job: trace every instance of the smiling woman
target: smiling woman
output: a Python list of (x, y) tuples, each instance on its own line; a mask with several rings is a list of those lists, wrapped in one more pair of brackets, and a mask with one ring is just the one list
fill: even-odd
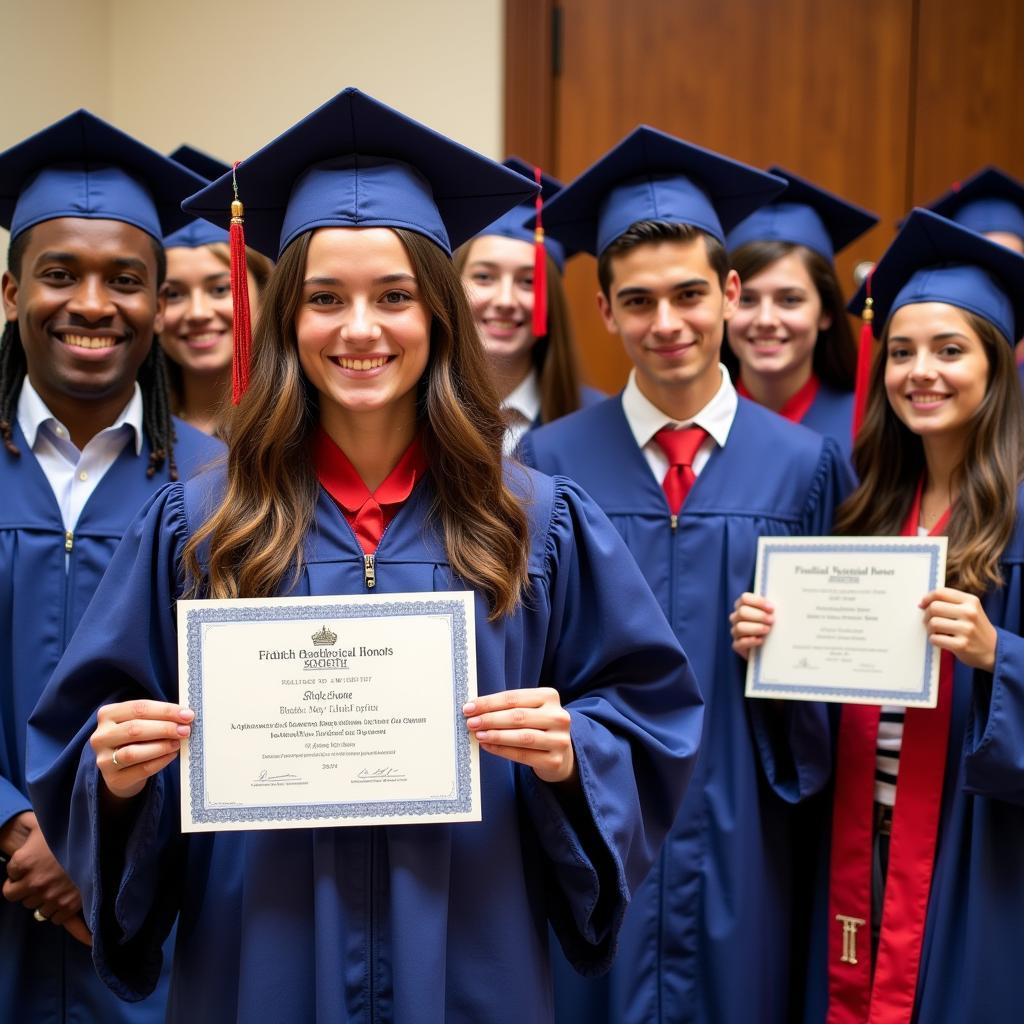
[(734, 227), (727, 239), (731, 261), (743, 284), (739, 306), (728, 327), (728, 342), (723, 358), (736, 379), (739, 393), (794, 421), (835, 438), (848, 454), (852, 443), (853, 384), (856, 365), (856, 349), (834, 263), (835, 254), (872, 227), (876, 216), (776, 166), (771, 171), (788, 182), (781, 196)]
[[(75, 877), (93, 880), (85, 904), (100, 973), (123, 997), (138, 998), (151, 987), (160, 941), (179, 917), (170, 1020), (485, 1020), (499, 1024), (552, 1021), (547, 923), (581, 971), (608, 967), (629, 893), (647, 871), (686, 788), (702, 724), (701, 700), (686, 661), (623, 543), (593, 503), (570, 480), (545, 477), (502, 459), (504, 424), (451, 250), (530, 193), (531, 183), (353, 89), (345, 91), (236, 168), (239, 194), (256, 212), (244, 225), (250, 242), (279, 258), (263, 297), (245, 390), (231, 420), (228, 465), (195, 485), (170, 487), (140, 516), (73, 646), (40, 706), (29, 758), (48, 829)], [(173, 605), (178, 598), (364, 595), (470, 591), (479, 694), (452, 709), (452, 727), (479, 744), (484, 816), (478, 823), (181, 834), (178, 752), (194, 717), (180, 702)], [(231, 215), (232, 181), (229, 173), (186, 202), (186, 209), (222, 224)], [(129, 924), (114, 905), (132, 907)], [(97, 723), (86, 741), (82, 722)]]
[[(165, 311), (160, 343), (169, 360), (169, 381), (173, 412), (183, 420), (207, 433), (217, 434), (222, 431), (231, 391), (232, 331), (233, 317), (228, 244), (224, 241), (191, 246), (167, 245), (167, 277), (164, 288)], [(251, 249), (246, 251), (247, 276), (254, 317), (258, 312), (260, 295), (273, 266), (267, 258)]]
[[(835, 533), (851, 536), (948, 535), (947, 576), (917, 604), (940, 669), (936, 709), (843, 705), (837, 726), (819, 706), (818, 738), (797, 757), (796, 771), (832, 778), (832, 826), (819, 851), (829, 867), (814, 895), (816, 922), (808, 972), (807, 1020), (860, 1020), (865, 1006), (890, 1020), (1011, 1020), (1020, 1001), (1021, 981), (999, 961), (1019, 930), (1024, 890), (1024, 766), (1019, 739), (1024, 715), (1024, 486), (1024, 412), (1012, 346), (1024, 329), (1024, 257), (928, 211), (915, 209), (873, 271), (872, 293), (882, 349), (871, 376), (866, 414), (852, 456), (862, 482), (837, 512)], [(732, 617), (735, 649), (744, 655), (765, 641), (776, 613), (761, 599), (745, 593)], [(863, 309), (864, 288), (851, 305)]]

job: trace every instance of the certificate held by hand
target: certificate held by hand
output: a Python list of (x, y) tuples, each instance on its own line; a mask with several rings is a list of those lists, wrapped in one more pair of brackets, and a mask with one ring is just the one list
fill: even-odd
[(946, 537), (896, 538), (760, 538), (754, 591), (774, 605), (774, 624), (763, 645), (755, 649), (748, 663), (746, 696), (864, 704), (882, 704), (935, 708), (938, 694), (939, 651), (929, 643), (919, 602), (929, 592), (945, 584)]
[(467, 592), (365, 596), (182, 601), (178, 605), (180, 697), (195, 713), (190, 739), (182, 748), (181, 818), (184, 832), (480, 820), (479, 747), (466, 728), (461, 707), (476, 695), (474, 613), (473, 595)]

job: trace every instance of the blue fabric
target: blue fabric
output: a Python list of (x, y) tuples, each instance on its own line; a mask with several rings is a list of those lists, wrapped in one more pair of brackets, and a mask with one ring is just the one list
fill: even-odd
[(980, 199), (963, 206), (952, 219), (958, 223), (979, 233), (1000, 232), (1012, 233), (1024, 240), (1024, 211), (1016, 204), (1008, 200), (996, 199)]
[(598, 256), (635, 222), (652, 219), (696, 226), (724, 243), (725, 233), (741, 220), (782, 191), (786, 181), (641, 124), (557, 194), (545, 208), (545, 225), (568, 247)]
[(769, 172), (787, 181), (786, 189), (776, 200), (762, 207), (735, 227), (727, 236), (727, 247), (730, 252), (749, 242), (764, 241), (779, 241), (803, 246), (816, 252), (832, 263), (836, 253), (846, 247), (876, 224), (878, 219), (875, 215), (839, 197), (780, 167), (772, 166)]
[(834, 439), (846, 459), (850, 458), (853, 444), (852, 431), (854, 397), (853, 392), (843, 392), (834, 390), (821, 383), (812, 405), (801, 422), (803, 426)]
[[(536, 212), (535, 202), (531, 200), (508, 211), (481, 231), (478, 236), (495, 235), (534, 244)], [(565, 246), (550, 232), (545, 231), (545, 249), (560, 271), (564, 273), (566, 259), (575, 254), (575, 250), (567, 252)], [(563, 186), (559, 180), (542, 172), (541, 179), (541, 195), (545, 204), (551, 200)], [(516, 156), (504, 160), (504, 166), (535, 182), (534, 167)]]
[(1012, 345), (1024, 332), (1024, 256), (928, 210), (917, 208), (904, 222), (898, 234), (846, 308), (858, 315), (862, 315), (869, 288), (874, 304), (873, 330), (876, 337), (881, 337), (886, 324), (894, 312), (906, 305), (925, 302), (942, 302), (970, 311), (990, 322)]
[[(732, 652), (727, 615), (738, 595), (752, 586), (758, 537), (828, 534), (836, 505), (852, 487), (851, 475), (835, 444), (742, 398), (726, 446), (713, 452), (690, 493), (673, 532), (665, 496), (628, 427), (619, 396), (526, 435), (523, 456), (542, 470), (570, 475), (597, 501), (626, 541), (701, 680), (706, 704), (703, 743), (693, 779), (658, 862), (628, 908), (616, 961), (608, 977), (585, 983), (556, 963), (556, 999), (560, 1024), (741, 1024), (789, 1021), (794, 887), (792, 860), (799, 843), (793, 832), (792, 807), (769, 788), (752, 735), (752, 719), (774, 709), (743, 697), (745, 663)], [(780, 716), (773, 729), (802, 736), (802, 725)]]
[[(486, 1021), (490, 1024), (542, 1024), (552, 1018), (546, 923), (550, 921), (570, 960), (584, 971), (602, 970), (611, 960), (626, 902), (658, 851), (691, 773), (703, 717), (698, 689), (681, 649), (616, 532), (593, 503), (568, 481), (552, 480), (509, 465), (510, 481), (529, 496), (531, 594), (516, 615), (491, 623), (481, 595), (475, 608), (479, 691), (557, 685), (570, 712), (583, 797), (572, 815), (532, 771), (497, 757), (481, 756), (482, 823), (180, 835), (178, 764), (155, 777), (137, 804), (126, 845), (104, 842), (111, 825), (97, 813), (97, 768), (87, 740), (97, 706), (136, 694), (178, 700), (175, 596), (182, 592), (177, 570), (182, 547), (223, 486), (222, 477), (166, 487), (135, 521), (31, 721), (31, 791), (58, 851), (82, 887), (99, 973), (115, 990), (134, 999), (151, 990), (160, 968), (159, 948), (176, 913), (180, 913), (168, 1020), (200, 1024), (229, 1021), (378, 1022)], [(376, 555), (378, 593), (460, 590), (435, 531), (425, 528), (434, 495), (428, 475), (393, 520)], [(333, 501), (321, 490), (297, 594), (363, 594), (363, 552)]]
[(118, 220), (137, 227), (159, 240), (189, 221), (179, 208), (180, 201), (201, 185), (204, 179), (85, 110), (77, 111), (0, 153), (0, 225), (9, 229), (12, 239), (40, 222), (61, 217)]
[(217, 243), (230, 244), (229, 232), (201, 219), (195, 219), (189, 224), (164, 238), (163, 242), (165, 249), (178, 248), (187, 248), (192, 249)]
[[(987, 615), (997, 630), (996, 666), (991, 675), (956, 662), (951, 722), (936, 855), (912, 1022), (919, 1024), (941, 1021), (1012, 1021), (1018, 1018), (1022, 991), (1021, 974), (1009, 967), (1020, 942), (1020, 926), (1024, 910), (1024, 756), (1024, 489), (1018, 491), (1016, 530), (1000, 562), (1005, 585), (981, 598)], [(807, 971), (808, 989), (804, 1021), (817, 1024), (825, 1019), (828, 995), (827, 964), (828, 920), (828, 867), (831, 806), (823, 816), (815, 883), (815, 910)], [(808, 705), (808, 710), (817, 707), (816, 741), (805, 743), (795, 758), (803, 775), (828, 782), (834, 754), (828, 737), (835, 734), (837, 720), (819, 705)], [(765, 752), (773, 750), (772, 740), (765, 740)]]
[[(529, 199), (538, 189), (531, 181), (436, 132), (354, 88), (347, 88), (238, 165), (235, 172), (241, 202), (246, 206), (245, 227), (247, 244), (275, 260), (300, 232), (323, 226), (382, 226), (404, 228), (424, 235), (448, 254), (502, 214)], [(233, 174), (229, 171), (181, 204), (188, 213), (227, 228), (231, 218)]]
[[(138, 510), (167, 480), (166, 471), (146, 477), (150, 448), (147, 440), (138, 458), (130, 444), (104, 476), (82, 511), (65, 570), (65, 533), (59, 508), (49, 483), (17, 426), (14, 439), (21, 453), (18, 458), (0, 450), (0, 564), (0, 632), (5, 638), (0, 659), (0, 822), (33, 807), (27, 796), (25, 764), (27, 720), (95, 591), (119, 541)], [(116, 999), (96, 977), (88, 949), (69, 937), (64, 929), (38, 923), (24, 906), (0, 900), (0, 1004), (4, 1020), (49, 1024), (73, 1024), (158, 1022), (163, 1019), (167, 979), (146, 1003), (131, 1005)], [(223, 446), (177, 420), (175, 454), (182, 477), (218, 455)]]
[(994, 166), (988, 166), (975, 173), (937, 199), (927, 204), (927, 208), (972, 230), (984, 234), (990, 232), (1008, 232), (1024, 239), (1024, 183)]
[(169, 154), (170, 158), (183, 165), (209, 182), (230, 171), (231, 165), (187, 144), (183, 144)]

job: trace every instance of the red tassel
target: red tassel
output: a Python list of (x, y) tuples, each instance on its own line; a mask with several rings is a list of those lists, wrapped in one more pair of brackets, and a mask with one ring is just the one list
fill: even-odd
[[(536, 338), (546, 337), (548, 330), (547, 305), (547, 262), (541, 211), (543, 204), (542, 194), (538, 192), (535, 201), (536, 212), (534, 245), (533, 308), (532, 332)], [(542, 176), (540, 167), (535, 167), (535, 180), (539, 186), (542, 182)]]
[(853, 422), (853, 438), (856, 439), (865, 414), (869, 387), (874, 345), (873, 328), (874, 313), (871, 292), (872, 270), (868, 275), (865, 282), (867, 294), (864, 308), (861, 315), (863, 321), (860, 333), (855, 384)]
[(251, 326), (244, 228), (244, 208), (238, 197), (238, 187), (234, 172), (238, 165), (236, 161), (233, 170), (234, 200), (231, 207), (231, 218), (229, 234), (230, 244), (230, 276), (233, 312), (233, 350), (232, 403), (237, 405), (248, 388), (251, 346)]

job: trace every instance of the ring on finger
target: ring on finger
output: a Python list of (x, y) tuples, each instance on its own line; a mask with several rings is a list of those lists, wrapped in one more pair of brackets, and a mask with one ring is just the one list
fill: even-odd
[(33, 916), (36, 921), (40, 923), (44, 923), (49, 920), (48, 916), (44, 914), (41, 910), (37, 908), (33, 911)]
[(112, 752), (112, 763), (116, 768), (120, 770), (125, 767), (118, 761), (118, 752), (120, 748), (114, 748)]

